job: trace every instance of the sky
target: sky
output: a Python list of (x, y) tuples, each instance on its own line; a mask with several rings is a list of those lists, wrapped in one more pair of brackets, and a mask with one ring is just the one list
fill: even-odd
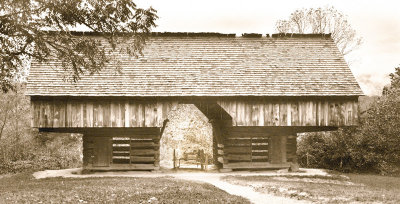
[(349, 22), (363, 40), (361, 47), (346, 56), (349, 66), (365, 94), (370, 95), (379, 95), (384, 85), (390, 83), (389, 73), (393, 73), (396, 66), (400, 66), (400, 1), (388, 0), (372, 1), (366, 0), (294, 0), (275, 1), (249, 0), (205, 0), (199, 1), (177, 0), (134, 0), (138, 7), (145, 8), (151, 6), (156, 9), (159, 18), (156, 22), (158, 26), (153, 30), (159, 32), (208, 32), (235, 33), (239, 36), (243, 33), (257, 33), (268, 34), (277, 33), (274, 27), (277, 20), (287, 18), (294, 10), (304, 8), (332, 6), (347, 15)]

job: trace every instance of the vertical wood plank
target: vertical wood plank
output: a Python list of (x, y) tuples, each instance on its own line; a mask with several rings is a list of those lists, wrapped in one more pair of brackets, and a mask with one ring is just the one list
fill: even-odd
[(333, 126), (335, 125), (335, 121), (334, 117), (335, 113), (335, 106), (334, 102), (329, 102), (329, 108), (328, 112), (329, 116), (328, 115), (329, 121), (329, 126)]
[(153, 114), (152, 127), (158, 127), (158, 123), (157, 125), (158, 119), (157, 120), (158, 115), (158, 107), (156, 102), (155, 101), (152, 105)]
[(40, 127), (41, 113), (41, 101), (35, 101), (35, 115), (36, 121), (35, 123), (36, 127)]
[(338, 124), (339, 126), (343, 126), (345, 122), (345, 106), (343, 102), (340, 102), (338, 108), (338, 118), (339, 116), (338, 121), (339, 121)]
[(105, 127), (112, 127), (111, 120), (111, 105), (110, 101), (105, 101), (103, 102), (102, 103), (102, 116), (103, 114), (102, 121), (102, 126)]
[(45, 105), (43, 101), (40, 101), (39, 104), (39, 127), (45, 127)]
[(146, 103), (144, 107), (145, 107), (145, 127), (150, 127), (152, 126), (153, 118), (153, 113), (152, 104)]
[(31, 101), (31, 105), (33, 110), (32, 117), (31, 126), (34, 127), (39, 127), (40, 115), (40, 104), (39, 106), (38, 101)]
[(54, 101), (53, 104), (53, 108), (54, 112), (53, 119), (54, 123), (53, 121), (53, 126), (54, 128), (58, 128), (60, 126), (59, 121), (60, 123), (60, 113), (59, 115), (60, 109), (60, 102), (58, 101)]
[(97, 108), (98, 114), (98, 127), (105, 127), (103, 126), (104, 124), (103, 125), (104, 119), (104, 110), (105, 104), (104, 102), (100, 102), (98, 105), (98, 110)]
[(117, 104), (113, 101), (111, 101), (110, 104), (110, 123), (111, 121), (110, 125), (112, 125), (109, 127), (116, 127), (117, 125), (116, 117), (118, 116), (116, 116), (117, 112)]
[(346, 118), (345, 125), (347, 126), (352, 125), (353, 110), (352, 107), (352, 101), (348, 101), (347, 103), (346, 101)]
[(51, 103), (50, 101), (46, 101), (45, 104), (45, 123), (44, 127), (51, 128), (52, 126), (52, 122), (51, 107), (50, 103)]
[(236, 106), (237, 110), (236, 108), (237, 116), (237, 126), (244, 126), (245, 124), (245, 110), (244, 103), (241, 101), (237, 101), (236, 104), (237, 104)]
[(328, 102), (326, 101), (322, 101), (321, 104), (321, 112), (322, 116), (320, 117), (324, 117), (322, 119), (322, 125), (324, 126), (328, 126)]
[(301, 114), (302, 118), (301, 116), (302, 123), (300, 123), (304, 126), (307, 126), (307, 119), (308, 105), (307, 101), (302, 101), (301, 112)]
[(278, 126), (280, 125), (279, 121), (280, 121), (279, 117), (280, 115), (279, 102), (274, 102), (273, 107), (273, 118), (272, 125), (274, 126)]
[(60, 118), (58, 119), (60, 119), (59, 123), (59, 127), (66, 127), (66, 110), (67, 102), (63, 101), (60, 101), (59, 110)]
[(74, 127), (79, 127), (80, 119), (80, 103), (78, 101), (74, 101), (72, 105), (72, 114), (73, 122), (72, 120), (73, 126)]
[(130, 127), (138, 127), (137, 112), (138, 107), (136, 103), (134, 101), (130, 101)]
[(130, 117), (129, 113), (130, 115), (129, 106), (129, 102), (127, 101), (123, 102), (125, 103), (124, 106), (124, 111), (125, 115), (124, 118), (125, 120), (124, 127), (130, 127)]
[(339, 125), (339, 113), (338, 115), (339, 109), (339, 102), (336, 102), (335, 105), (334, 113), (335, 113), (334, 115), (335, 121), (334, 123), (336, 127), (337, 126)]
[(236, 101), (231, 100), (227, 103), (229, 103), (230, 109), (230, 113), (232, 117), (232, 124), (233, 126), (237, 126), (237, 112), (236, 112), (237, 110), (236, 105), (237, 105)]
[(265, 126), (264, 111), (264, 106), (263, 101), (262, 101), (258, 103), (259, 109), (259, 115), (258, 126)]
[(279, 101), (279, 125), (282, 126), (287, 126), (287, 104), (285, 102), (281, 101), (280, 103)]
[(353, 103), (353, 116), (352, 125), (358, 125), (359, 121), (358, 122), (359, 118), (359, 108), (358, 103), (359, 102), (355, 101)]
[(272, 105), (269, 101), (265, 100), (264, 105), (264, 125), (267, 126), (272, 126), (273, 116), (273, 110)]
[(306, 125), (302, 122), (304, 122), (303, 117), (304, 116), (303, 112), (304, 108), (303, 105), (303, 101), (299, 101), (298, 104), (298, 112), (299, 122), (299, 126), (303, 126)]
[(79, 127), (84, 127), (84, 114), (85, 116), (84, 112), (84, 108), (85, 102), (81, 102), (79, 108), (80, 108), (79, 112), (80, 110), (80, 116)]
[(67, 101), (66, 112), (66, 127), (73, 127), (72, 122), (73, 118), (72, 120), (72, 101)]
[(291, 112), (292, 114), (291, 109), (291, 104), (289, 101), (287, 104), (287, 111), (286, 109), (287, 115), (287, 120), (286, 125), (288, 126), (292, 126), (291, 121), (292, 121), (291, 116), (292, 118)]
[(252, 124), (252, 112), (253, 102), (249, 100), (245, 100), (247, 101), (244, 101), (245, 109), (245, 126), (251, 126)]
[(50, 100), (48, 104), (49, 114), (49, 127), (53, 127), (54, 123), (54, 100)]
[(313, 126), (317, 126), (317, 118), (318, 120), (317, 112), (318, 114), (317, 109), (317, 104), (314, 100), (314, 102), (311, 102), (312, 106), (312, 112), (311, 125)]
[(292, 103), (291, 104), (291, 125), (294, 126), (299, 126), (299, 109), (298, 102), (294, 102)]
[(258, 126), (259, 124), (260, 113), (259, 108), (259, 104), (256, 102), (252, 103), (249, 103), (248, 106), (251, 107), (252, 110), (251, 111), (249, 114), (251, 114), (251, 124), (248, 125), (254, 126)]
[(82, 118), (83, 123), (83, 127), (88, 127), (87, 116), (87, 103), (89, 102), (85, 101), (82, 103), (82, 108), (83, 112), (82, 110), (83, 120)]
[(164, 109), (163, 102), (159, 101), (157, 101), (157, 127), (162, 127), (163, 125), (163, 121), (166, 119), (163, 119), (163, 111)]
[(115, 127), (121, 127), (122, 118), (121, 115), (121, 103), (118, 101), (116, 101), (115, 104), (115, 110), (114, 108), (115, 114)]
[(145, 123), (145, 116), (144, 105), (143, 103), (139, 103), (138, 106), (137, 114), (138, 122), (138, 127), (143, 127), (145, 126), (144, 121)]
[(313, 122), (315, 118), (314, 114), (315, 114), (313, 103), (312, 101), (307, 101), (306, 103), (306, 107), (304, 108), (306, 108), (305, 112), (306, 118), (306, 124), (307, 126), (311, 126), (314, 125)]
[(93, 127), (93, 102), (88, 102), (86, 106), (86, 110), (87, 108), (86, 113), (87, 127)]
[(98, 103), (97, 101), (93, 103), (93, 127), (99, 127), (99, 121), (98, 117), (99, 113), (98, 114), (99, 101)]
[(317, 106), (317, 118), (318, 116), (317, 122), (317, 126), (323, 126), (323, 120), (324, 118), (323, 114), (324, 112), (322, 110), (322, 101), (318, 101)]
[(118, 107), (120, 107), (119, 111), (120, 109), (120, 122), (118, 127), (124, 127), (125, 123), (125, 103), (126, 102), (122, 101), (118, 104), (121, 105)]

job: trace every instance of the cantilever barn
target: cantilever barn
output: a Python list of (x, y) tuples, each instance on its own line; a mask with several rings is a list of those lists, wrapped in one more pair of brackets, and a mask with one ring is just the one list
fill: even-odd
[[(134, 58), (120, 54), (116, 50), (113, 57), (118, 63), (109, 62), (101, 72), (90, 76), (85, 75), (76, 83), (65, 81), (57, 69), (62, 63), (56, 59), (46, 63), (32, 62), (27, 86), (32, 108), (32, 127), (49, 132), (71, 132), (83, 134), (83, 167), (88, 170), (150, 170), (159, 168), (160, 140), (168, 120), (168, 113), (179, 104), (194, 104), (209, 120), (213, 128), (214, 150), (214, 160), (218, 167), (228, 169), (275, 168), (286, 168), (296, 162), (296, 133), (335, 130), (339, 127), (358, 125), (358, 96), (363, 94), (353, 75), (330, 35), (278, 34), (263, 36), (256, 34), (244, 34), (240, 37), (230, 34), (204, 33), (153, 33), (139, 58)], [(95, 34), (77, 33), (77, 37), (103, 39)], [(116, 71), (116, 64), (121, 67), (121, 72)]]

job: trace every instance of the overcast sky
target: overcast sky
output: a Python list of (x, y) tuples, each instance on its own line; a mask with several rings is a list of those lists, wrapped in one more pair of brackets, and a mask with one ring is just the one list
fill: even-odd
[(199, 1), (177, 0), (134, 0), (140, 8), (148, 8), (150, 5), (158, 11), (159, 18), (157, 21), (158, 27), (153, 31), (166, 32), (210, 32), (235, 33), (239, 35), (242, 33), (276, 33), (274, 28), (275, 22), (279, 19), (287, 18), (295, 9), (303, 8), (333, 6), (340, 11), (347, 15), (352, 26), (363, 39), (364, 43), (360, 48), (348, 56), (351, 60), (350, 67), (365, 94), (372, 95), (380, 94), (382, 87), (390, 81), (388, 75), (389, 73), (394, 72), (394, 68), (400, 64), (400, 1), (389, 1), (383, 0), (379, 1), (357, 0), (284, 0), (279, 1), (245, 0), (203, 0)]

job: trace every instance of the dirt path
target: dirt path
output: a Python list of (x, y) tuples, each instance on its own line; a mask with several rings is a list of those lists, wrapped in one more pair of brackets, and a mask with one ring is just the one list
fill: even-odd
[(163, 177), (167, 176), (189, 181), (202, 182), (208, 183), (217, 187), (233, 195), (237, 195), (248, 199), (254, 204), (263, 203), (310, 203), (306, 201), (272, 195), (255, 191), (252, 187), (232, 184), (222, 180), (221, 178), (225, 176), (232, 175), (242, 176), (267, 175), (271, 176), (276, 175), (284, 175), (288, 174), (293, 175), (316, 175), (329, 176), (325, 171), (313, 169), (308, 169), (300, 173), (290, 173), (282, 171), (245, 172), (231, 172), (227, 173), (205, 172), (187, 172), (183, 171), (173, 172), (140, 172), (136, 171), (120, 172), (96, 172), (92, 174), (79, 174), (80, 169), (67, 169), (63, 170), (49, 170), (36, 172), (32, 175), (37, 179), (52, 177), (84, 178), (93, 177), (146, 177), (150, 178)]
[(221, 177), (226, 175), (213, 174), (203, 173), (195, 173), (197, 174), (189, 173), (191, 174), (185, 173), (180, 174), (173, 175), (176, 178), (191, 181), (195, 181), (208, 183), (220, 189), (225, 191), (230, 194), (240, 196), (249, 199), (251, 203), (257, 204), (272, 203), (276, 204), (285, 203), (307, 203), (309, 202), (283, 197), (281, 197), (270, 194), (261, 193), (256, 191), (251, 187), (237, 185), (231, 184), (227, 182), (221, 180)]

